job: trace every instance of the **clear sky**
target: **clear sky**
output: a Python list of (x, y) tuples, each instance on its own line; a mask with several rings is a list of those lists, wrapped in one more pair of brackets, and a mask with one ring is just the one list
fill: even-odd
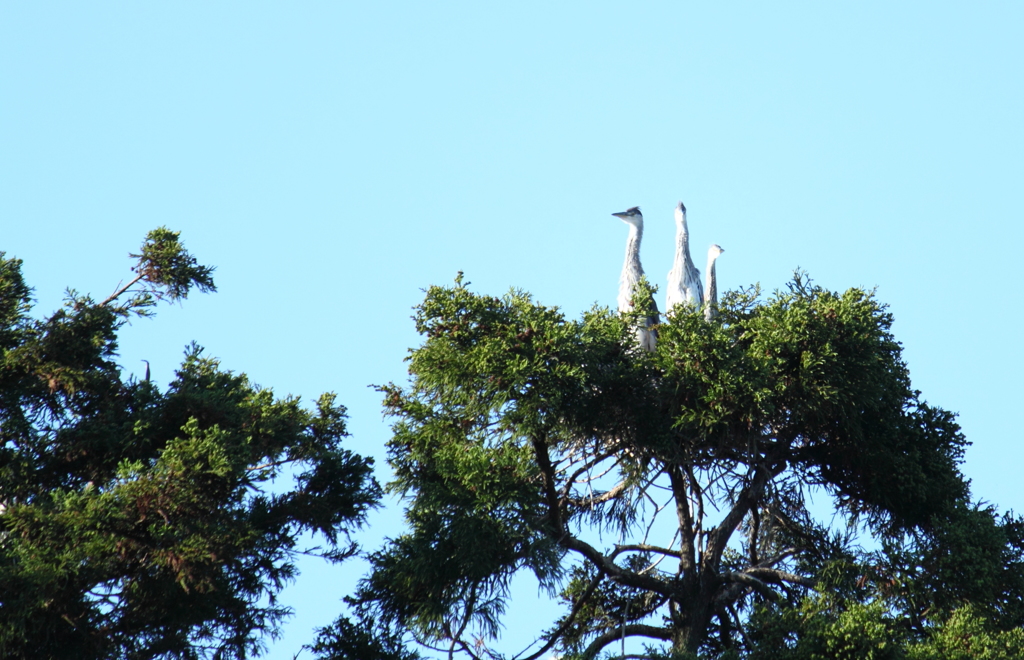
[[(0, 250), (21, 258), (43, 314), (56, 308), (66, 286), (104, 298), (129, 271), (128, 255), (156, 225), (176, 229), (201, 262), (216, 265), (217, 294), (193, 297), (123, 331), (123, 367), (140, 374), (149, 359), (157, 382), (167, 385), (188, 341), (196, 340), (225, 365), (284, 395), (336, 391), (351, 413), (352, 449), (383, 462), (388, 431), (373, 384), (404, 380), (406, 350), (419, 342), (409, 317), (425, 286), (450, 283), (461, 269), (475, 290), (497, 295), (517, 286), (574, 317), (593, 304), (614, 305), (627, 227), (609, 214), (639, 204), (646, 215), (643, 264), (654, 283), (663, 282), (672, 262), (673, 205), (685, 201), (698, 263), (711, 242), (727, 250), (717, 264), (721, 288), (760, 282), (768, 292), (783, 285), (798, 266), (827, 288), (872, 287), (891, 308), (915, 385), (929, 402), (955, 411), (972, 445), (964, 466), (976, 496), (1023, 513), (1021, 413), (1022, 331), (1021, 189), (1024, 178), (1024, 5), (1018, 2), (700, 3), (402, 2), (7, 3), (0, 4)], [(317, 626), (331, 622), (363, 568), (355, 561), (334, 569), (306, 560), (301, 578), (284, 595), (297, 613), (267, 657), (289, 659)], [(400, 530), (400, 507), (391, 502), (361, 538), (370, 549)], [(509, 636), (550, 623), (526, 609), (509, 622)]]

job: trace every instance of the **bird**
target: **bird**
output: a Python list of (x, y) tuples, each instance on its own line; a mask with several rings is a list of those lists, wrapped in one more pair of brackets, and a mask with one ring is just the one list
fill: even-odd
[(704, 297), (699, 268), (695, 264), (690, 256), (688, 230), (686, 216), (686, 208), (680, 200), (675, 210), (676, 234), (676, 247), (674, 263), (668, 275), (668, 283), (666, 295), (666, 313), (671, 313), (678, 304), (686, 303), (698, 308), (702, 305)]
[(151, 371), (150, 370), (150, 364), (148, 360), (142, 359), (141, 361), (146, 362), (146, 369), (144, 378), (144, 382), (150, 382)]
[(710, 321), (715, 317), (718, 299), (717, 294), (717, 285), (715, 263), (717, 259), (725, 250), (718, 245), (714, 244), (710, 246), (708, 253), (707, 274), (704, 302), (705, 306), (704, 312), (706, 321)]
[[(611, 214), (630, 226), (626, 247), (625, 261), (620, 279), (620, 284), (617, 302), (620, 313), (628, 313), (633, 311), (632, 298), (635, 286), (644, 275), (640, 260), (639, 253), (643, 232), (643, 217), (639, 207), (631, 207), (625, 211)], [(658, 332), (652, 327), (660, 321), (656, 304), (651, 300), (652, 308), (643, 325), (637, 329), (637, 337), (641, 347), (648, 351), (654, 351)]]

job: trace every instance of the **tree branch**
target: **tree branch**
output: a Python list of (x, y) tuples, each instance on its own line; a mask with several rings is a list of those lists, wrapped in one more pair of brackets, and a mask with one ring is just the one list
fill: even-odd
[[(759, 579), (746, 573), (733, 571), (722, 574), (722, 580), (728, 582), (732, 582), (740, 584), (744, 586), (753, 588), (773, 602), (779, 600), (779, 595), (765, 583)], [(716, 602), (720, 599), (716, 598)]]
[(625, 545), (616, 545), (615, 550), (611, 556), (613, 558), (623, 552), (635, 551), (642, 552), (652, 552), (675, 557), (681, 557), (681, 552), (662, 547), (644, 544), (629, 544)]
[(671, 640), (671, 632), (665, 629), (643, 624), (628, 624), (624, 626), (617, 626), (600, 635), (586, 648), (581, 656), (585, 660), (592, 660), (605, 646), (618, 640), (625, 636), (640, 636), (662, 640)]
[(562, 500), (567, 500), (572, 486), (580, 476), (600, 463), (616, 454), (618, 450), (611, 450), (597, 455), (592, 459), (585, 462), (583, 466), (578, 469), (567, 479), (561, 495)]
[(754, 588), (765, 595), (769, 592), (775, 596), (767, 596), (773, 600), (777, 599), (777, 594), (767, 586), (766, 582), (776, 584), (796, 584), (812, 589), (816, 583), (811, 579), (784, 571), (763, 567), (753, 567), (740, 571), (727, 573), (722, 576), (723, 581), (731, 584), (720, 590), (714, 599), (715, 604), (731, 606), (748, 588)]
[(762, 567), (752, 567), (741, 571), (742, 574), (749, 575), (770, 582), (778, 584), (785, 583), (798, 584), (812, 589), (816, 584), (813, 579), (802, 576), (778, 569)]
[(782, 468), (775, 470), (770, 469), (763, 463), (759, 463), (754, 469), (754, 475), (750, 481), (740, 492), (733, 507), (718, 526), (710, 532), (708, 547), (702, 562), (706, 571), (712, 574), (717, 573), (720, 558), (732, 535), (735, 530), (751, 508), (756, 505), (758, 499), (769, 479), (781, 472)]
[(749, 558), (751, 565), (756, 565), (759, 563), (758, 552), (758, 538), (760, 530), (760, 517), (758, 507), (755, 506), (751, 511), (751, 516), (750, 531), (748, 545)]
[(674, 592), (674, 587), (662, 580), (623, 569), (615, 564), (613, 560), (586, 542), (565, 533), (557, 542), (564, 548), (575, 551), (590, 561), (596, 568), (618, 584), (654, 592), (660, 595), (669, 596)]
[(560, 639), (563, 634), (574, 621), (579, 612), (596, 590), (600, 583), (604, 578), (604, 574), (599, 574), (591, 581), (586, 590), (576, 602), (570, 612), (566, 617), (562, 624), (553, 632), (545, 645), (533, 654), (521, 660), (536, 660), (556, 644)]
[(790, 557), (795, 555), (801, 551), (801, 549), (796, 547), (790, 547), (785, 549), (773, 558), (759, 562), (760, 563), (755, 564), (756, 567), (771, 567)]
[(564, 527), (561, 506), (555, 486), (555, 480), (554, 469), (550, 457), (545, 439), (537, 437), (531, 438), (542, 477), (545, 497), (550, 511), (550, 519), (555, 528), (555, 532), (558, 537), (564, 537), (567, 533)]
[(98, 306), (102, 307), (113, 301), (128, 290), (137, 283), (144, 278), (144, 273), (138, 275), (127, 284), (114, 292), (108, 298), (101, 302)]
[(592, 496), (588, 498), (563, 498), (562, 502), (567, 501), (577, 507), (582, 508), (605, 502), (619, 496), (626, 489), (626, 482), (622, 481), (608, 491), (597, 496)]
[(677, 465), (667, 470), (676, 504), (677, 517), (681, 534), (680, 565), (680, 570), (684, 572), (691, 572), (696, 565), (696, 554), (694, 544), (694, 528), (692, 514), (689, 504), (687, 485)]

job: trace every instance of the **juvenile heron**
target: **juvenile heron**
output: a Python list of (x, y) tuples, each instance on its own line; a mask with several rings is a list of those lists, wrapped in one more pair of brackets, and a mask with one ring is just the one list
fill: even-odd
[[(620, 284), (617, 302), (620, 313), (627, 313), (633, 311), (632, 296), (636, 285), (644, 274), (640, 260), (639, 253), (643, 232), (643, 217), (638, 207), (632, 207), (623, 212), (611, 214), (625, 222), (630, 227), (626, 245), (625, 261), (620, 278)], [(652, 307), (650, 315), (646, 318), (642, 326), (637, 329), (637, 338), (642, 348), (648, 351), (653, 351), (656, 345), (657, 333), (653, 326), (659, 322), (658, 311), (656, 305), (652, 299)]]
[(683, 203), (679, 202), (675, 210), (676, 234), (676, 246), (674, 264), (668, 275), (668, 284), (666, 294), (666, 313), (671, 313), (676, 305), (686, 303), (699, 308), (703, 302), (704, 297), (699, 268), (695, 264), (690, 256), (688, 229), (686, 217), (686, 209)]
[(707, 321), (711, 321), (715, 317), (718, 299), (717, 294), (717, 287), (715, 263), (717, 259), (725, 250), (719, 246), (715, 244), (710, 246), (708, 253), (707, 272), (707, 281), (705, 293), (705, 317)]

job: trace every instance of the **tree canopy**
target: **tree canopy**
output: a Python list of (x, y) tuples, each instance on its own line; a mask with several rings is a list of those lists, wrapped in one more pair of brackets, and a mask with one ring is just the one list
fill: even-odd
[(173, 381), (165, 388), (126, 376), (116, 361), (118, 333), (131, 318), (150, 315), (158, 301), (184, 299), (192, 290), (215, 291), (211, 267), (200, 265), (184, 248), (177, 233), (161, 228), (150, 232), (136, 257), (135, 276), (101, 303), (70, 291), (64, 306), (44, 320), (31, 317), (31, 290), (22, 278), (19, 260), (0, 255), (0, 656), (7, 658), (242, 658), (256, 655), (288, 611), (275, 597), (294, 573), (299, 534), (312, 531), (322, 537), (324, 556), (338, 562), (354, 552), (349, 536), (380, 498), (370, 461), (344, 448), (346, 412), (331, 393), (322, 395), (310, 411), (296, 398), (279, 398), (191, 346)]
[[(386, 488), (405, 499), (408, 530), (371, 555), (371, 570), (350, 602), (356, 615), (322, 631), (313, 649), (323, 658), (413, 658), (418, 650), (472, 658), (505, 657), (490, 647), (499, 635), (512, 579), (525, 572), (564, 603), (564, 614), (545, 629), (512, 633), (522, 644), (513, 658), (616, 656), (628, 641), (641, 657), (680, 656), (783, 658), (932, 656), (943, 620), (1001, 635), (1021, 626), (1021, 524), (1011, 516), (999, 520), (993, 509), (971, 504), (967, 482), (959, 470), (966, 442), (951, 412), (929, 405), (912, 386), (888, 310), (866, 291), (829, 292), (798, 274), (787, 288), (764, 300), (756, 288), (726, 294), (712, 323), (695, 308), (679, 307), (661, 323), (656, 352), (639, 351), (631, 327), (637, 320), (596, 307), (576, 321), (516, 290), (501, 298), (473, 293), (458, 279), (454, 287), (430, 287), (414, 318), (423, 342), (409, 354), (410, 384), (381, 386), (386, 411), (394, 421), (388, 456), (396, 477)], [(866, 631), (845, 647), (835, 646), (854, 628)], [(873, 538), (878, 547), (863, 549), (861, 537)]]
[[(411, 660), (440, 653), (453, 658), (694, 658), (773, 660), (855, 658), (1008, 660), (1024, 656), (1024, 520), (973, 499), (959, 467), (967, 443), (952, 413), (928, 404), (912, 386), (888, 310), (866, 291), (830, 292), (797, 275), (787, 288), (765, 298), (756, 287), (726, 294), (710, 321), (697, 308), (678, 307), (659, 324), (656, 351), (640, 350), (634, 331), (644, 312), (623, 315), (596, 307), (575, 320), (517, 290), (501, 298), (473, 293), (459, 276), (454, 287), (430, 287), (414, 318), (423, 342), (408, 354), (410, 382), (379, 387), (392, 425), (389, 490), (404, 500), (408, 531), (368, 555), (369, 571), (348, 601), (349, 613), (321, 631), (305, 650), (322, 660)], [(294, 572), (301, 534), (318, 535), (323, 557), (340, 562), (357, 552), (351, 535), (381, 498), (370, 460), (345, 449), (346, 411), (328, 392), (309, 410), (295, 397), (279, 398), (191, 346), (168, 387), (125, 376), (117, 361), (117, 334), (131, 319), (151, 315), (162, 300), (184, 300), (192, 290), (214, 291), (213, 271), (186, 252), (177, 233), (161, 228), (147, 235), (128, 283), (100, 303), (71, 291), (61, 310), (37, 320), (18, 259), (0, 257), (0, 656), (15, 658), (247, 658), (259, 655), (287, 612), (276, 596)], [(541, 629), (509, 631), (520, 647), (497, 652), (513, 580), (530, 575), (564, 610)], [(632, 308), (647, 310), (653, 290), (641, 279)]]

